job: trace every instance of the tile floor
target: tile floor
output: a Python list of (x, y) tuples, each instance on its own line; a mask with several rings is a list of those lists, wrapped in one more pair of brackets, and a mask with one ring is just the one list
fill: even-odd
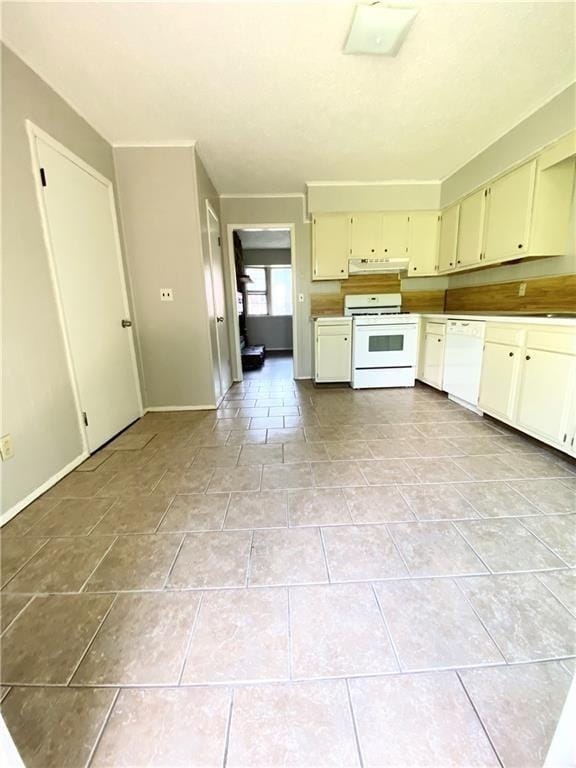
[(6, 525), (1, 533), (2, 713), (28, 768), (99, 766), (223, 766), (249, 768), (286, 766), (519, 767), (541, 766), (574, 671), (576, 608), (576, 465), (546, 447), (460, 408), (432, 389), (352, 391), (292, 381), (290, 360), (273, 359), (230, 390), (220, 409), (209, 412), (149, 413)]

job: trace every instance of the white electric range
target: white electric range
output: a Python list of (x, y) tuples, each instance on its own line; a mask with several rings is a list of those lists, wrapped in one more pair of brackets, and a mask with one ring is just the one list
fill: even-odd
[(370, 295), (345, 295), (345, 316), (352, 316), (353, 322), (352, 374), (351, 387), (356, 388), (403, 387), (415, 386), (418, 348), (419, 315), (401, 312), (401, 294), (372, 294)]

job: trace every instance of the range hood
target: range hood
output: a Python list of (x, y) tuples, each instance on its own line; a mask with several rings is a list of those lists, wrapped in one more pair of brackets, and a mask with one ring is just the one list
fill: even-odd
[(396, 258), (350, 258), (348, 261), (349, 274), (374, 274), (407, 271), (409, 261), (408, 257), (398, 257)]

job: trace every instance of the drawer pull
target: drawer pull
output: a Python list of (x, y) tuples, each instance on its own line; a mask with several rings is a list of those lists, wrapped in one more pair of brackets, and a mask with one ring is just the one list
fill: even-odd
[(509, 357), (513, 357), (514, 355), (514, 353), (513, 352), (509, 352)]
[(525, 359), (528, 361), (532, 358), (531, 357), (530, 355), (526, 355)]

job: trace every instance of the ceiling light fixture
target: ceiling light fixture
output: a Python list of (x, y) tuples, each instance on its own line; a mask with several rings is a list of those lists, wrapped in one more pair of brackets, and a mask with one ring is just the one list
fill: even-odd
[(344, 54), (365, 54), (395, 56), (398, 52), (418, 11), (415, 7), (388, 6), (377, 3), (370, 5), (357, 5), (348, 37), (344, 49)]

